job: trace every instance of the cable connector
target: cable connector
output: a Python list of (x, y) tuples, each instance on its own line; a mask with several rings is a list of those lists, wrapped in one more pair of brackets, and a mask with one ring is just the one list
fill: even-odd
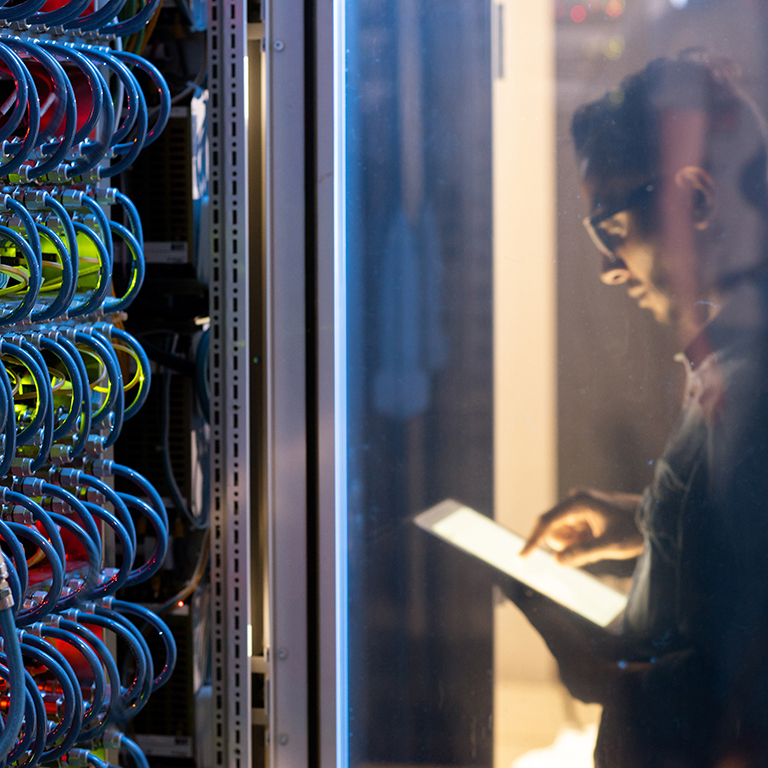
[(11, 609), (14, 605), (14, 600), (8, 581), (9, 574), (6, 560), (6, 556), (4, 553), (0, 553), (3, 556), (0, 556), (0, 610), (4, 610)]

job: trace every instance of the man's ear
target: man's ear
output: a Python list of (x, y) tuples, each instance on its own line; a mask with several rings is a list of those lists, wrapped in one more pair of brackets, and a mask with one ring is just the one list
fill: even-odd
[(700, 230), (708, 228), (714, 218), (716, 207), (716, 185), (709, 173), (699, 166), (686, 166), (678, 171), (675, 176), (675, 182), (679, 188), (689, 190), (692, 195), (693, 203), (692, 211), (694, 227)]

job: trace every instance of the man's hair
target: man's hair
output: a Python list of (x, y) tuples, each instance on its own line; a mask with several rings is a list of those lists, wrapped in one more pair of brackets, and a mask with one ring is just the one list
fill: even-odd
[(707, 115), (707, 148), (703, 164), (714, 176), (723, 173), (735, 174), (743, 196), (758, 209), (768, 212), (768, 192), (766, 178), (766, 136), (765, 121), (752, 101), (740, 87), (734, 67), (724, 60), (711, 61), (697, 51), (686, 51), (674, 59), (661, 58), (651, 61), (643, 70), (624, 79), (621, 84), (598, 100), (581, 106), (573, 116), (572, 132), (576, 150), (585, 178), (602, 181), (628, 176), (655, 177), (659, 171), (659, 128), (662, 115), (671, 110), (693, 110)]

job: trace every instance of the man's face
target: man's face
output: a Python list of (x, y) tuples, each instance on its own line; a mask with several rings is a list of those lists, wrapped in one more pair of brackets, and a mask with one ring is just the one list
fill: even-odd
[[(586, 183), (586, 190), (592, 203), (592, 218), (598, 219), (597, 212), (617, 211), (593, 226), (602, 246), (601, 280), (608, 285), (624, 285), (629, 296), (636, 301), (639, 307), (650, 310), (659, 323), (668, 323), (673, 319), (674, 309), (669, 278), (665, 270), (656, 223), (657, 196), (651, 180), (633, 178), (603, 183)], [(642, 199), (637, 195), (639, 189)]]

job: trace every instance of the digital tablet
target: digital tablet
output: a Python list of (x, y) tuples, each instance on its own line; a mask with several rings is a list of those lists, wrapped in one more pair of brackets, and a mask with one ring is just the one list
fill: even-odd
[(456, 501), (448, 499), (417, 515), (413, 521), (421, 528), (483, 561), (498, 570), (603, 628), (609, 628), (626, 607), (627, 597), (584, 571), (558, 563), (553, 555), (539, 548), (524, 557), (519, 555), (526, 539), (478, 512)]

